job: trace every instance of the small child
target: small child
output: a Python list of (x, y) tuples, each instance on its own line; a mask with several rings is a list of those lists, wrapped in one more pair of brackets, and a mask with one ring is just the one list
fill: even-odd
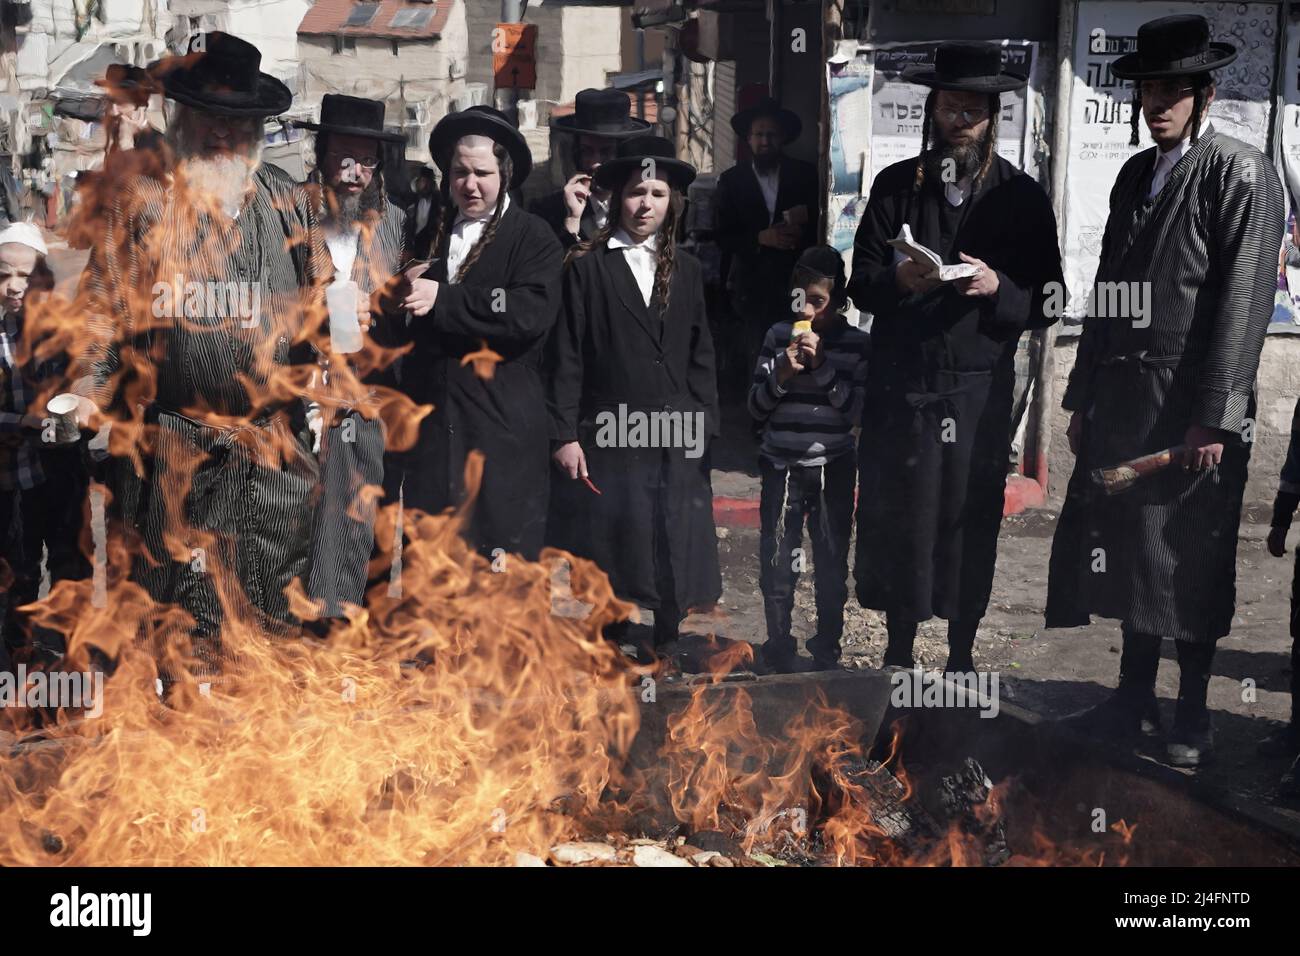
[(762, 662), (770, 671), (790, 673), (799, 667), (790, 615), (799, 574), (807, 565), (802, 553), (803, 525), (807, 518), (812, 544), (818, 618), (816, 635), (807, 645), (817, 669), (834, 669), (838, 664), (847, 590), (848, 553), (856, 483), (855, 427), (859, 424), (870, 345), (868, 334), (850, 325), (842, 312), (847, 304), (845, 269), (839, 252), (825, 245), (811, 247), (800, 256), (791, 279), (792, 318), (769, 328), (758, 358), (748, 402), (751, 414), (763, 427), (760, 452), (761, 496), (760, 584), (764, 599), (768, 638), (761, 650)]
[[(1292, 640), (1291, 659), (1291, 719), (1290, 724), (1261, 741), (1259, 749), (1264, 756), (1289, 756), (1294, 761), (1282, 780), (1282, 794), (1300, 798), (1300, 715), (1300, 549), (1297, 549), (1297, 566), (1292, 585), (1290, 631)], [(1281, 473), (1267, 545), (1270, 553), (1276, 557), (1285, 556), (1287, 532), (1300, 499), (1300, 400), (1297, 400), (1292, 422), (1289, 447)]]

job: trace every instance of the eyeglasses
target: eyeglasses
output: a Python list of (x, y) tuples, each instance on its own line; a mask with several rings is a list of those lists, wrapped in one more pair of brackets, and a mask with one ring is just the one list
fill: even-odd
[(941, 108), (935, 111), (948, 122), (954, 122), (959, 116), (964, 123), (972, 124), (980, 121), (989, 115), (989, 110), (985, 108), (958, 110), (947, 108)]
[(368, 156), (360, 158), (356, 158), (349, 156), (344, 156), (337, 160), (342, 170), (345, 170), (355, 166), (371, 172), (378, 168), (380, 161), (376, 157)]
[(1138, 86), (1143, 97), (1156, 98), (1163, 100), (1173, 100), (1180, 99), (1184, 96), (1195, 92), (1194, 87), (1180, 87), (1175, 81), (1142, 81)]

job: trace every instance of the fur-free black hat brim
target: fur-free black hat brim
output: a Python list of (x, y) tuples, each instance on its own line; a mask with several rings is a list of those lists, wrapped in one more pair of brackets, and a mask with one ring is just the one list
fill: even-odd
[(802, 130), (802, 120), (796, 113), (787, 109), (772, 109), (761, 105), (737, 112), (729, 121), (737, 136), (746, 137), (754, 120), (764, 116), (770, 117), (776, 120), (785, 133), (786, 143), (792, 142), (798, 138)]
[(240, 92), (222, 93), (203, 90), (192, 85), (189, 70), (184, 67), (164, 72), (161, 79), (164, 94), (177, 102), (212, 114), (237, 117), (268, 117), (281, 115), (291, 107), (293, 95), (284, 83), (265, 73), (258, 74), (256, 88), (250, 93)]
[(339, 135), (347, 135), (368, 138), (382, 141), (398, 143), (405, 143), (407, 138), (401, 134), (379, 131), (369, 128), (346, 126), (300, 121), (294, 121), (293, 126), (317, 132), (332, 133)]
[(931, 66), (909, 68), (903, 72), (903, 80), (937, 90), (991, 94), (1007, 92), (1023, 87), (1028, 81), (1027, 77), (1005, 71), (993, 76), (983, 76), (956, 78), (942, 76)]
[(430, 153), (441, 172), (446, 175), (451, 152), (455, 143), (465, 136), (474, 135), (485, 136), (502, 145), (511, 157), (513, 168), (513, 176), (509, 187), (515, 187), (524, 182), (531, 171), (532, 159), (527, 143), (522, 134), (504, 119), (483, 111), (470, 109), (444, 116), (437, 124), (431, 134), (429, 144)]
[(626, 127), (616, 130), (587, 128), (576, 125), (577, 115), (571, 114), (566, 116), (556, 117), (551, 120), (551, 126), (554, 130), (577, 135), (585, 135), (601, 137), (611, 139), (619, 139), (646, 134), (653, 129), (652, 124), (646, 121), (633, 118), (628, 118)]
[(646, 159), (653, 160), (654, 166), (655, 178), (664, 180), (683, 193), (696, 177), (697, 171), (692, 165), (679, 159), (660, 156), (647, 155), (619, 157), (601, 164), (593, 178), (595, 184), (603, 189), (610, 189), (630, 175), (637, 174), (645, 168), (643, 164)]
[(1117, 78), (1136, 81), (1147, 79), (1162, 79), (1210, 72), (1231, 64), (1238, 57), (1238, 50), (1228, 43), (1212, 42), (1205, 54), (1174, 61), (1154, 61), (1138, 52), (1127, 54), (1116, 59), (1111, 66), (1111, 73)]

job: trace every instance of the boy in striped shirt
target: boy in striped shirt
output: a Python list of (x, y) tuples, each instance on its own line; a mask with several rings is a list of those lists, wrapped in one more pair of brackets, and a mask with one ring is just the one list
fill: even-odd
[(760, 452), (761, 496), (760, 584), (764, 599), (768, 638), (761, 650), (762, 663), (772, 672), (791, 672), (799, 667), (795, 642), (791, 634), (791, 613), (799, 573), (808, 566), (802, 547), (805, 520), (811, 537), (818, 618), (816, 636), (807, 643), (817, 670), (837, 667), (847, 591), (847, 562), (856, 484), (855, 428), (859, 424), (870, 344), (868, 334), (851, 326), (842, 312), (847, 302), (844, 264), (838, 251), (823, 245), (807, 249), (798, 260), (790, 284), (792, 319), (776, 323), (767, 333), (757, 363), (748, 403), (751, 414), (763, 427)]

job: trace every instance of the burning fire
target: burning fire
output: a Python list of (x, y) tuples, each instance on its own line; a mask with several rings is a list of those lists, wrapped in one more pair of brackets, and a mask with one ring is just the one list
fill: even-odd
[[(641, 723), (642, 681), (663, 675), (633, 667), (600, 631), (631, 612), (592, 563), (550, 550), (536, 563), (512, 556), (491, 566), (459, 536), (463, 511), (435, 516), (406, 512), (400, 588), (372, 587), (369, 605), (324, 639), (270, 639), (247, 608), (232, 568), (214, 567), (226, 620), (221, 643), (232, 662), (212, 685), (187, 638), (192, 622), (181, 608), (158, 606), (126, 572), (139, 544), (110, 535), (107, 581), (60, 581), (35, 609), (35, 623), (68, 637), (63, 671), (102, 669), (110, 659), (101, 718), (0, 710), (7, 741), (0, 753), (0, 865), (513, 865), (522, 853), (545, 859), (558, 843), (596, 839), (624, 847), (636, 834), (721, 834), (749, 858), (848, 865), (980, 863), (984, 839), (1001, 814), (1001, 787), (979, 808), (976, 835), (954, 825), (924, 846), (904, 840), (912, 786), (896, 750), (882, 764), (868, 760), (861, 724), (818, 696), (776, 736), (759, 733), (750, 696), (742, 687), (726, 693), (726, 676), (744, 663), (748, 644), (722, 653), (668, 725), (665, 741), (648, 764), (628, 763)], [(125, 358), (120, 377), (127, 409), (114, 423), (111, 450), (136, 465), (155, 435), (137, 408), (155, 391), (151, 364)], [(92, 305), (83, 294), (30, 303), (29, 328), (44, 330), (44, 353), (81, 356)], [(394, 447), (410, 447), (421, 410), (396, 393), (381, 390), (378, 403)], [(359, 375), (394, 358), (368, 345), (354, 372), (338, 369), (331, 400), (361, 400)], [(197, 458), (172, 472), (162, 490), (178, 529)], [(569, 601), (591, 607), (585, 619), (556, 613), (552, 571), (557, 560), (569, 561)], [(395, 505), (379, 514), (374, 572), (386, 569), (398, 519)], [(309, 369), (294, 368), (272, 377), (271, 393), (295, 396), (310, 387)], [(185, 559), (196, 542), (192, 530), (167, 541), (174, 558)], [(318, 612), (296, 584), (290, 608), (306, 619)], [(1100, 862), (1039, 845), (1038, 860)], [(494, 356), (485, 349), (466, 358), (489, 375)], [(201, 539), (219, 562), (222, 535), (214, 530)], [(466, 484), (476, 489), (483, 463), (471, 458)], [(174, 679), (164, 702), (154, 688), (161, 672)], [(319, 333), (325, 317), (313, 311), (306, 325)], [(149, 315), (147, 303), (133, 302), (132, 314)]]

